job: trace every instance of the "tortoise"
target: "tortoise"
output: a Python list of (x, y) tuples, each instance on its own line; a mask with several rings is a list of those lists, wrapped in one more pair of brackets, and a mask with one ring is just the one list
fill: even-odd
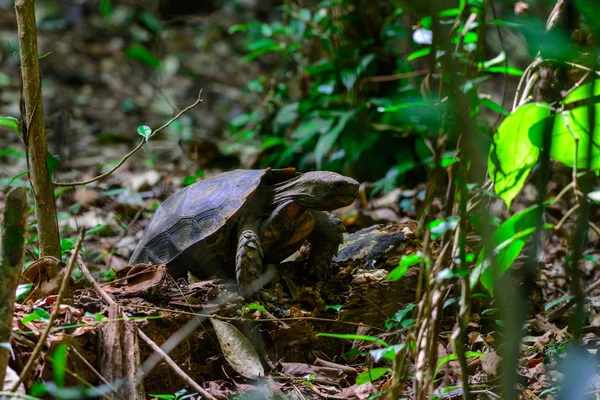
[(188, 270), (198, 277), (211, 275), (225, 271), (234, 272), (240, 290), (250, 286), (261, 275), (263, 264), (279, 263), (299, 249), (307, 239), (311, 243), (311, 249), (307, 265), (309, 278), (327, 279), (330, 263), (343, 239), (344, 228), (336, 217), (326, 212), (351, 204), (357, 195), (359, 185), (355, 180), (333, 172), (318, 171), (299, 173), (294, 168), (276, 169), (267, 168), (260, 170), (238, 170), (222, 173), (191, 185), (177, 192), (166, 200), (157, 210), (130, 259), (130, 264), (146, 263), (165, 264), (173, 276), (183, 276)]

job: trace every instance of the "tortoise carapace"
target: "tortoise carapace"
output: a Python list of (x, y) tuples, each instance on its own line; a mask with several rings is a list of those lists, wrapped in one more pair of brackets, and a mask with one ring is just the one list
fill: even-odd
[(145, 263), (166, 264), (173, 276), (180, 276), (190, 271), (197, 276), (208, 276), (224, 270), (235, 271), (235, 276), (240, 287), (250, 286), (261, 273), (265, 263), (279, 263), (299, 249), (306, 239), (312, 244), (308, 264), (309, 276), (319, 279), (327, 278), (330, 262), (343, 240), (344, 229), (336, 217), (326, 212), (351, 204), (357, 195), (359, 184), (354, 180), (336, 173), (320, 171), (299, 173), (292, 168), (269, 170), (237, 170), (223, 173), (184, 188), (167, 199), (157, 210), (130, 260), (130, 264)]

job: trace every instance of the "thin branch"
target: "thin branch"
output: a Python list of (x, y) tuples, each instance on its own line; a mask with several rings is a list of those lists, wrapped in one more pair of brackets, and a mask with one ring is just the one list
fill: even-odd
[(33, 365), (40, 353), (44, 345), (52, 327), (54, 321), (58, 315), (63, 298), (71, 278), (73, 267), (85, 234), (85, 229), (81, 229), (71, 256), (67, 265), (56, 301), (55, 306), (52, 312), (45, 328), (20, 375), (18, 379), (13, 386), (10, 391), (15, 392), (21, 383), (25, 381)]
[(201, 98), (202, 90), (200, 90), (197, 100), (192, 104), (182, 110), (175, 116), (166, 123), (152, 132), (147, 138), (143, 138), (139, 144), (119, 161), (117, 165), (105, 173), (85, 181), (71, 182), (53, 182), (53, 185), (59, 187), (66, 187), (83, 186), (94, 182), (104, 178), (110, 175), (120, 167), (132, 156), (143, 147), (146, 142), (156, 134), (164, 129), (183, 115), (204, 100)]
[(424, 75), (430, 71), (422, 68), (422, 70), (413, 71), (409, 72), (401, 73), (390, 75), (377, 76), (367, 77), (361, 79), (360, 83), (377, 82), (387, 82), (392, 81)]
[(554, 230), (559, 231), (563, 224), (580, 206), (581, 205), (577, 204), (572, 207), (572, 208), (568, 210), (558, 223), (555, 225)]
[(157, 355), (164, 361), (189, 385), (197, 391), (203, 396), (211, 400), (215, 400), (217, 399), (213, 396), (197, 383), (178, 366), (163, 350), (142, 331), (138, 329), (138, 334), (141, 339), (152, 348)]

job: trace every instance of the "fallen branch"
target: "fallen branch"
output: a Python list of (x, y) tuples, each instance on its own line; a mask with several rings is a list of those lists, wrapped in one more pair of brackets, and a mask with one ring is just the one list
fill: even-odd
[(164, 129), (182, 116), (182, 115), (190, 110), (203, 101), (201, 98), (202, 91), (201, 89), (195, 102), (182, 110), (175, 116), (166, 123), (153, 131), (147, 138), (143, 138), (137, 146), (123, 157), (114, 167), (105, 173), (88, 180), (73, 182), (53, 182), (54, 186), (61, 187), (66, 187), (83, 186), (95, 182), (108, 176), (114, 172), (119, 168), (132, 156), (143, 147), (145, 143), (156, 134)]
[(40, 353), (45, 343), (54, 322), (59, 313), (61, 303), (67, 290), (74, 264), (85, 234), (85, 229), (81, 229), (71, 256), (68, 263), (55, 304), (55, 306), (51, 314), (47, 325), (39, 339), (26, 364), (22, 371), (18, 381), (14, 384), (10, 391), (15, 392), (21, 383), (25, 381), (33, 365)]

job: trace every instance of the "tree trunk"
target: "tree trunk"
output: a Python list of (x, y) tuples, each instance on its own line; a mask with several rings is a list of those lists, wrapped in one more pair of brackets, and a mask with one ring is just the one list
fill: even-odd
[[(19, 282), (25, 253), (25, 241), (28, 210), (26, 189), (21, 188), (14, 188), (8, 193), (5, 206), (3, 223), (4, 227), (4, 235), (2, 239), (2, 258), (0, 268), (0, 310), (0, 344), (10, 342), (12, 328), (13, 310), (16, 289)], [(6, 347), (0, 345), (0, 392), (4, 383), (6, 369), (10, 353)]]
[(25, 112), (21, 115), (22, 123), (21, 123), (23, 139), (29, 154), (31, 172), (30, 176), (34, 198), (38, 227), (40, 247), (40, 256), (52, 256), (60, 259), (61, 252), (53, 190), (48, 171), (46, 159), (48, 153), (44, 125), (44, 114), (41, 87), (41, 78), (38, 55), (34, 0), (15, 0), (15, 6), (17, 21), (21, 64), (22, 94)]

